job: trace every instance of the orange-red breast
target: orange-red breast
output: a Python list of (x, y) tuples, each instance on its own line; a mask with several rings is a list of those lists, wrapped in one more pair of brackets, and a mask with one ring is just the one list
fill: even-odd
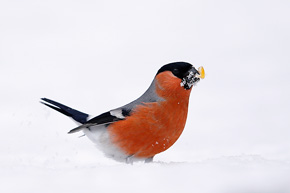
[(73, 133), (79, 131), (83, 131), (86, 136), (96, 144), (105, 155), (116, 160), (131, 163), (134, 161), (143, 160), (146, 162), (152, 161), (155, 155), (166, 150), (176, 142), (184, 129), (187, 117), (189, 98), (191, 92), (192, 86), (196, 84), (201, 78), (204, 78), (204, 71), (201, 66), (197, 71), (191, 64), (184, 62), (175, 62), (163, 66), (159, 70), (150, 86), (142, 96), (130, 103), (121, 107), (111, 110), (89, 120), (89, 115), (73, 109), (54, 101), (46, 98), (42, 98), (44, 104), (72, 118), (82, 124), (68, 133)]

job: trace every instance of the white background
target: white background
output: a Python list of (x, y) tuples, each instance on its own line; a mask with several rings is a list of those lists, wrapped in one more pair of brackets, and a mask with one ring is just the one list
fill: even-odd
[[(157, 192), (272, 193), (290, 193), (290, 164), (290, 79), (289, 75), (290, 67), (290, 1), (237, 0), (169, 1), (152, 0), (142, 1), (85, 0), (79, 1), (60, 0), (42, 1), (0, 0), (0, 121), (1, 125), (0, 146), (0, 192), (103, 192), (108, 191), (131, 192)], [(129, 165), (121, 164), (104, 157), (86, 137), (78, 138), (80, 134), (66, 135), (68, 131), (76, 126), (70, 119), (40, 104), (39, 99), (45, 96), (87, 113), (95, 115), (123, 105), (137, 98), (147, 89), (158, 69), (163, 65), (175, 61), (185, 61), (205, 68), (206, 76), (192, 91), (187, 124), (182, 136), (171, 149), (155, 157), (154, 163)]]

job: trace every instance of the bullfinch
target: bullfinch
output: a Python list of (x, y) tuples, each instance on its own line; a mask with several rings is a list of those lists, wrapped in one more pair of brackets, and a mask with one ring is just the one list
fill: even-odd
[(155, 155), (164, 151), (171, 147), (177, 140), (180, 136), (185, 126), (188, 111), (189, 97), (193, 86), (204, 77), (204, 71), (203, 67), (196, 69), (191, 64), (184, 62), (174, 62), (163, 66), (159, 69), (151, 84), (144, 94), (135, 100), (125, 105), (99, 115), (90, 119), (88, 114), (81, 112), (47, 98), (42, 98), (42, 103), (63, 114), (70, 117), (80, 124), (78, 126), (67, 133), (73, 133), (81, 131), (108, 157), (120, 162), (131, 163), (138, 161), (152, 162)]

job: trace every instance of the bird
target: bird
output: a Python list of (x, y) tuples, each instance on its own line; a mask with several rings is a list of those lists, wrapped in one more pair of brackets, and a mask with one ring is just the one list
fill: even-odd
[(41, 98), (41, 103), (71, 118), (77, 122), (78, 126), (68, 132), (69, 134), (81, 131), (103, 152), (105, 156), (119, 162), (130, 163), (141, 161), (148, 163), (152, 162), (155, 155), (165, 151), (169, 148), (177, 141), (184, 129), (187, 119), (189, 99), (192, 88), (202, 79), (205, 77), (204, 69), (202, 66), (197, 69), (191, 64), (186, 62), (172, 62), (161, 67), (157, 72), (149, 88), (137, 99), (123, 106), (108, 111), (97, 116), (92, 116), (64, 105), (60, 103), (47, 98)]

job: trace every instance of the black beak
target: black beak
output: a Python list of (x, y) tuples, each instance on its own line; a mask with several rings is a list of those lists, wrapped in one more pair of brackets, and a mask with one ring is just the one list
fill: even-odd
[(200, 73), (193, 67), (191, 69), (186, 72), (182, 80), (181, 85), (182, 86), (187, 90), (188, 89), (189, 89), (201, 79), (199, 77)]

